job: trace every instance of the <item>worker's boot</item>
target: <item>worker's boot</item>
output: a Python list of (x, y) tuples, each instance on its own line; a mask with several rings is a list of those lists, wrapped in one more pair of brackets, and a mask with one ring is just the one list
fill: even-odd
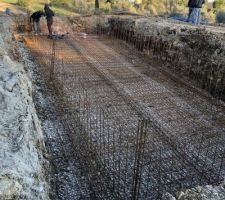
[(48, 39), (53, 39), (53, 35), (48, 35)]

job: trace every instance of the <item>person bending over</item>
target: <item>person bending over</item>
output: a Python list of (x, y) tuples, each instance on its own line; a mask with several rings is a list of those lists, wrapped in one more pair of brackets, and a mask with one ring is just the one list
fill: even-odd
[(40, 21), (41, 17), (46, 15), (45, 14), (43, 11), (37, 11), (33, 13), (30, 17), (30, 22), (32, 25), (32, 30), (36, 32), (34, 33), (39, 33), (41, 32)]

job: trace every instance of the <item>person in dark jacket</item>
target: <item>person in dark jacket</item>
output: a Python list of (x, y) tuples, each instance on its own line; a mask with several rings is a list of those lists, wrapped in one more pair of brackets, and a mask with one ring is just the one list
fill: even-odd
[(188, 15), (187, 22), (190, 22), (193, 10), (194, 10), (194, 2), (197, 0), (189, 0), (188, 3), (189, 11)]
[(192, 14), (193, 16), (193, 22), (196, 24), (200, 24), (201, 22), (201, 11), (202, 7), (205, 2), (205, 0), (189, 0), (188, 7), (189, 5), (189, 15), (190, 15), (188, 19), (190, 22), (190, 18)]
[(53, 19), (54, 15), (55, 15), (53, 11), (50, 9), (48, 3), (47, 5), (46, 3), (44, 8), (47, 22), (48, 32), (49, 30), (49, 36), (47, 37), (52, 38), (52, 34), (53, 30), (52, 32)]
[(41, 31), (40, 24), (40, 20), (42, 16), (45, 16), (45, 13), (42, 11), (36, 11), (38, 12), (34, 12), (30, 17), (30, 23), (32, 24), (32, 28), (36, 33), (40, 33)]

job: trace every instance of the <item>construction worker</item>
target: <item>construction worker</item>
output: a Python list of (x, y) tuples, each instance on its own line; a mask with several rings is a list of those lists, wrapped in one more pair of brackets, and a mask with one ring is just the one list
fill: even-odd
[(43, 11), (36, 11), (38, 12), (34, 12), (30, 17), (30, 23), (32, 24), (32, 28), (34, 32), (35, 30), (35, 33), (39, 33), (41, 32), (40, 21), (41, 17), (46, 15), (45, 14)]
[(188, 3), (189, 11), (188, 15), (187, 22), (190, 22), (193, 10), (194, 10), (194, 4), (196, 0), (189, 0)]
[(193, 21), (192, 19), (193, 23), (194, 23), (199, 25), (201, 22), (201, 11), (202, 7), (205, 2), (205, 0), (189, 0), (188, 4), (189, 8), (189, 13), (187, 21), (191, 21), (190, 20), (193, 16)]
[(48, 38), (52, 38), (53, 37), (52, 34), (53, 30), (52, 32), (53, 19), (54, 15), (55, 15), (53, 11), (49, 8), (49, 4), (45, 4), (45, 7), (44, 7), (47, 23), (47, 25), (49, 33)]

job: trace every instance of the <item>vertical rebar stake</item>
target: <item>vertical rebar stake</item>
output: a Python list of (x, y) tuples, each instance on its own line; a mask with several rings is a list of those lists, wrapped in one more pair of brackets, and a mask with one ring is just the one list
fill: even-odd
[(55, 41), (53, 38), (52, 43), (52, 50), (51, 55), (50, 70), (50, 79), (51, 81), (54, 77), (55, 65)]

